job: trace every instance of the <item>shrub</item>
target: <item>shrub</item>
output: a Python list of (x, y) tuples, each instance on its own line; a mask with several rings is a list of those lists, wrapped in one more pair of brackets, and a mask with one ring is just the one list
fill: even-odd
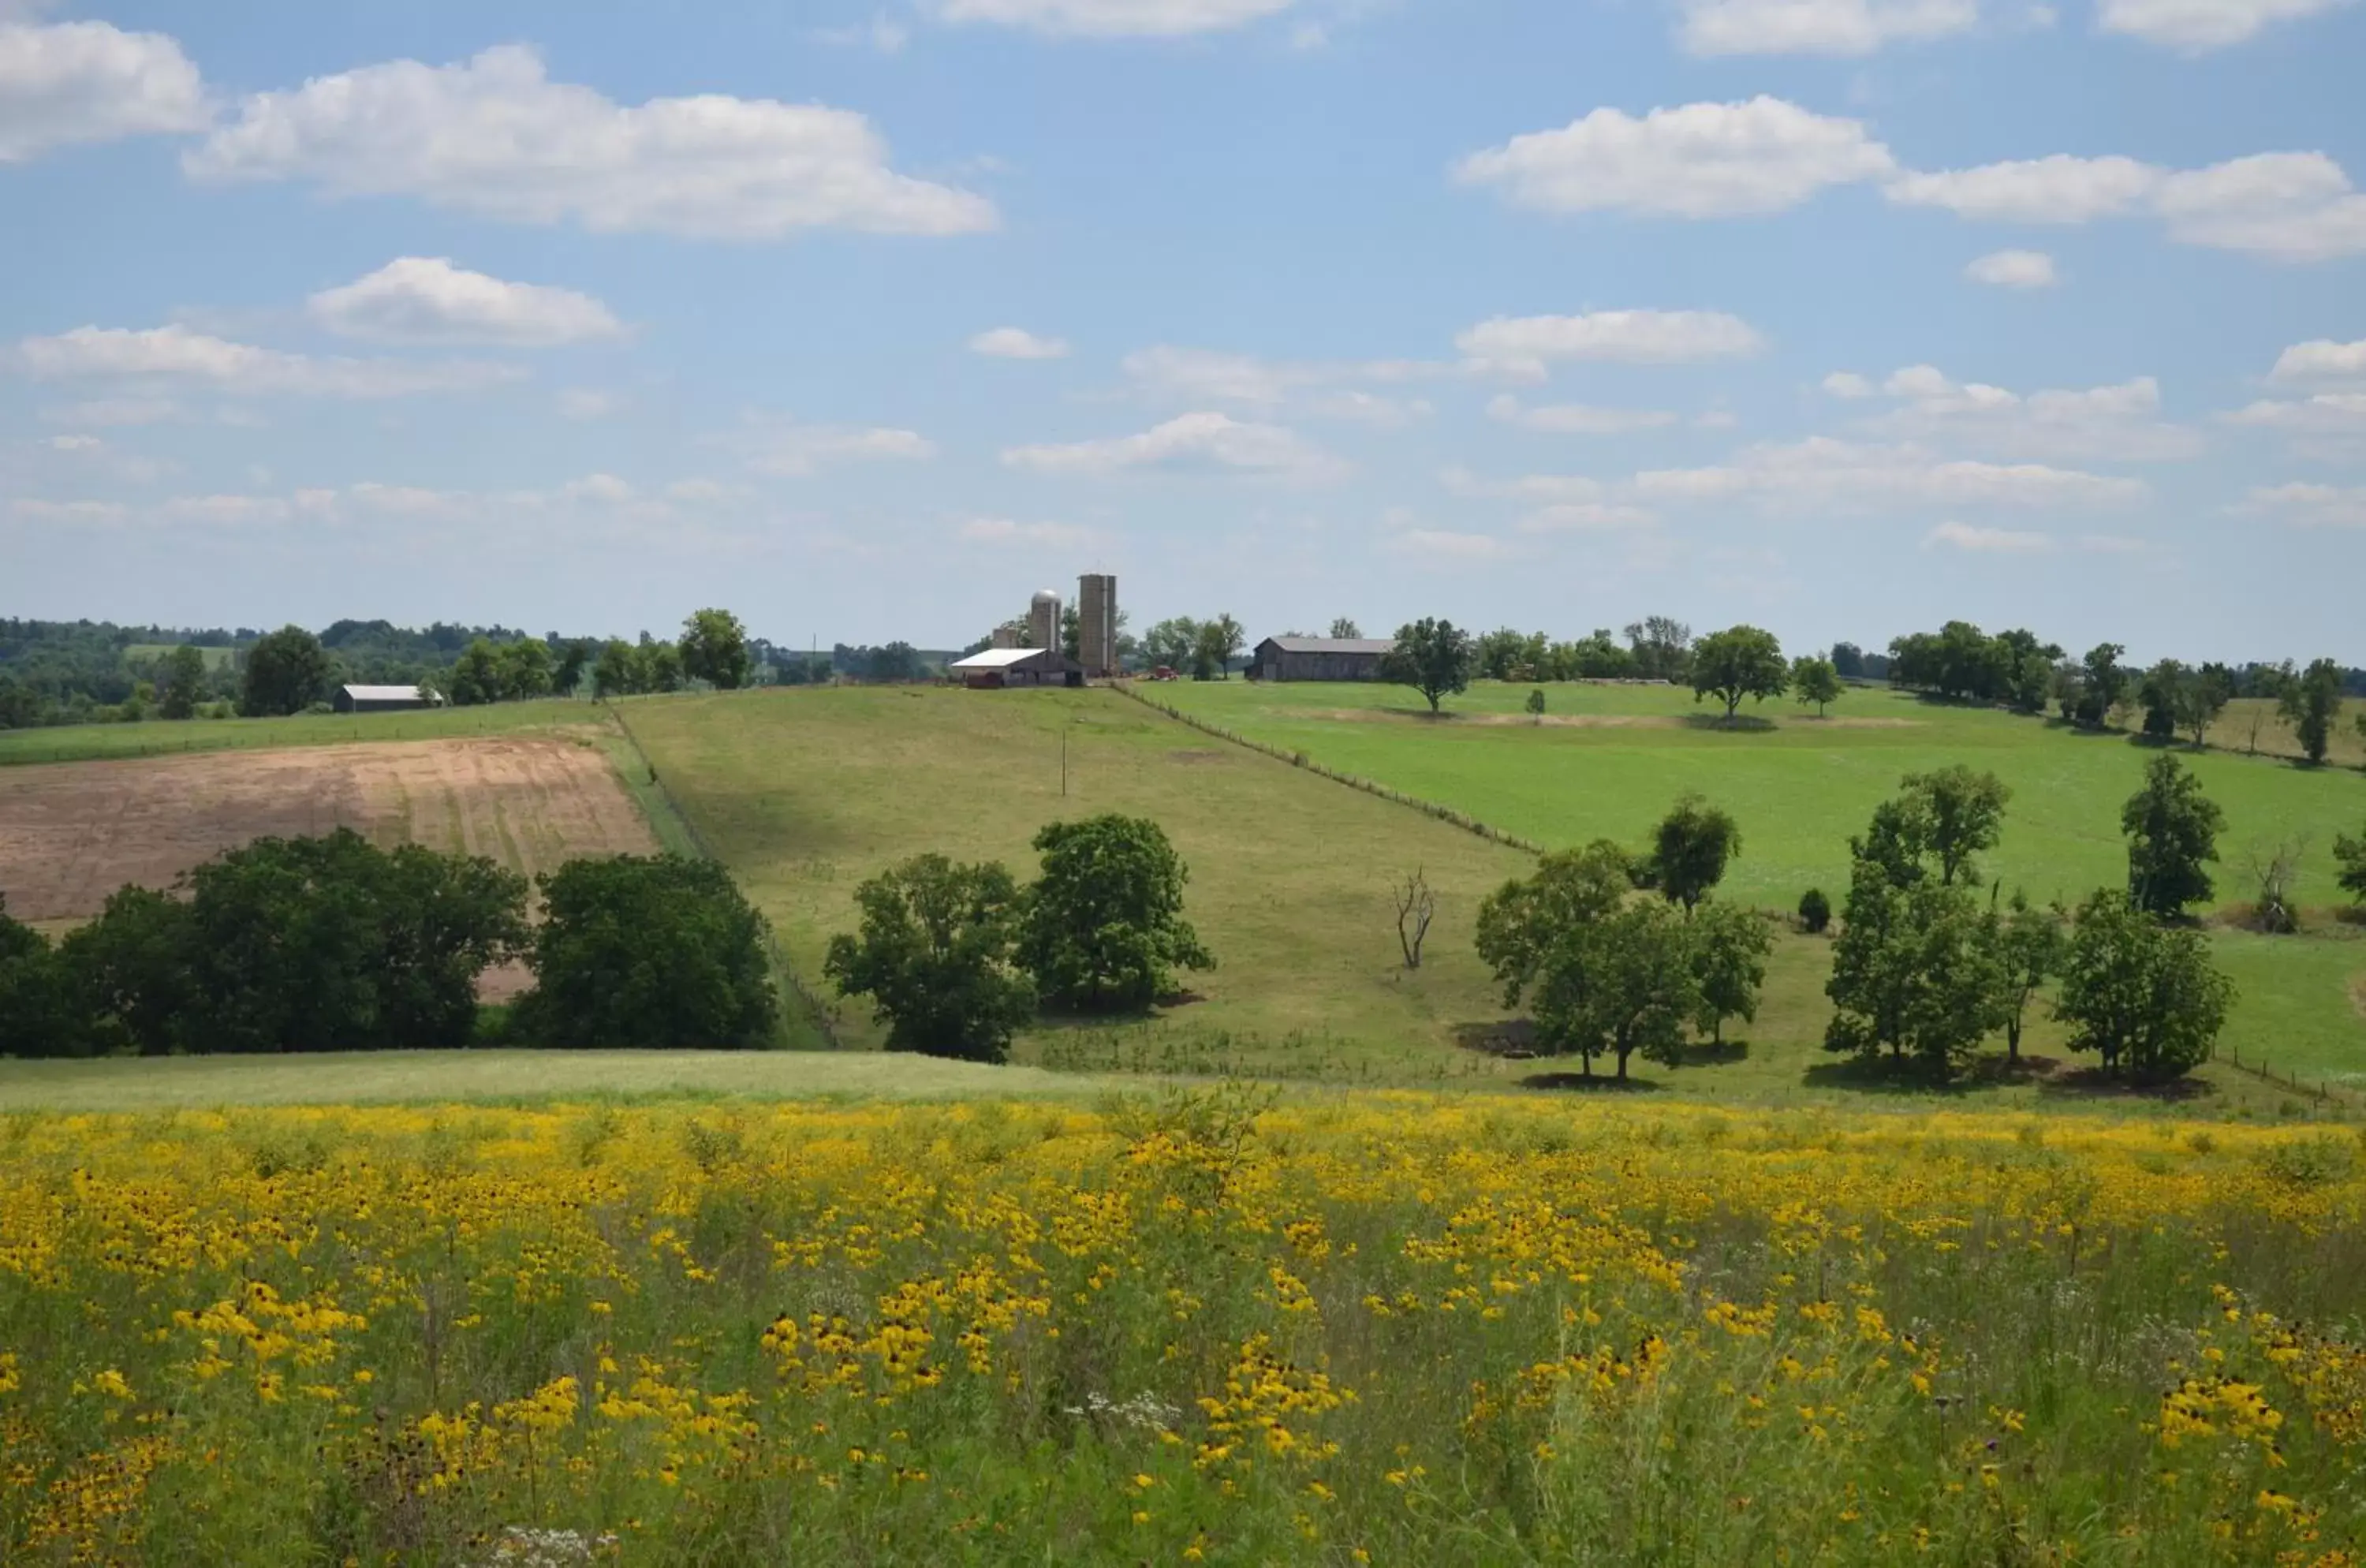
[(1831, 916), (1831, 906), (1826, 895), (1820, 888), (1810, 888), (1802, 897), (1797, 906), (1797, 915), (1803, 928), (1808, 934), (1820, 934), (1829, 928)]
[(537, 983), (513, 1009), (512, 1028), (521, 1041), (546, 1045), (637, 1048), (753, 1048), (773, 1043), (780, 1018), (763, 921), (719, 865), (664, 854), (582, 859), (540, 879), (546, 912), (529, 957)]

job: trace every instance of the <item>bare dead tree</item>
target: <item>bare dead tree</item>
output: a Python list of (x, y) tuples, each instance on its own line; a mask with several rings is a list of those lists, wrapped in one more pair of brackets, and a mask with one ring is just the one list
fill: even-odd
[(1418, 868), (1392, 889), (1397, 908), (1397, 926), (1405, 969), (1419, 969), (1423, 944), (1436, 911), (1436, 896), (1426, 882), (1424, 869)]
[(2255, 841), (2245, 852), (2245, 870), (2257, 890), (2254, 915), (2259, 930), (2269, 934), (2292, 934), (2299, 930), (2298, 911), (2292, 897), (2308, 845), (2306, 835), (2275, 840), (2272, 843)]

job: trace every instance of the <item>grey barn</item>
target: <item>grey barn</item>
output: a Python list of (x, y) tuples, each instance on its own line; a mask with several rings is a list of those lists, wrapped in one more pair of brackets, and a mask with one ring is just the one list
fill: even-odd
[(1269, 637), (1257, 644), (1249, 673), (1256, 679), (1280, 681), (1361, 681), (1377, 679), (1381, 660), (1394, 647), (1393, 639), (1340, 638), (1288, 636)]
[(347, 684), (339, 687), (332, 699), (332, 706), (337, 713), (366, 713), (418, 709), (440, 705), (441, 698), (422, 692), (417, 685), (389, 685)]

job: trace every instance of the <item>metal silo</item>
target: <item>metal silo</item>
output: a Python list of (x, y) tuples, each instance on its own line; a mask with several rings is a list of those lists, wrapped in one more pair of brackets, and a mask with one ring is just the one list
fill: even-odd
[(1078, 611), (1080, 637), (1078, 657), (1087, 677), (1107, 677), (1118, 673), (1116, 577), (1107, 574), (1086, 574), (1079, 578)]

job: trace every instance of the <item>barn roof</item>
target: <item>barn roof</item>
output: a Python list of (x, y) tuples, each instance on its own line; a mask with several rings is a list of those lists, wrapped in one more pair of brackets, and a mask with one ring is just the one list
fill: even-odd
[(1394, 639), (1345, 638), (1287, 636), (1266, 638), (1260, 649), (1269, 645), (1285, 653), (1324, 654), (1384, 655), (1394, 647)]
[(1056, 650), (1039, 649), (989, 649), (965, 658), (954, 660), (948, 667), (952, 670), (1006, 670), (1041, 661), (1046, 668), (1081, 668)]
[(389, 702), (400, 701), (417, 702), (423, 700), (418, 685), (365, 684), (347, 683), (340, 689), (352, 700)]

